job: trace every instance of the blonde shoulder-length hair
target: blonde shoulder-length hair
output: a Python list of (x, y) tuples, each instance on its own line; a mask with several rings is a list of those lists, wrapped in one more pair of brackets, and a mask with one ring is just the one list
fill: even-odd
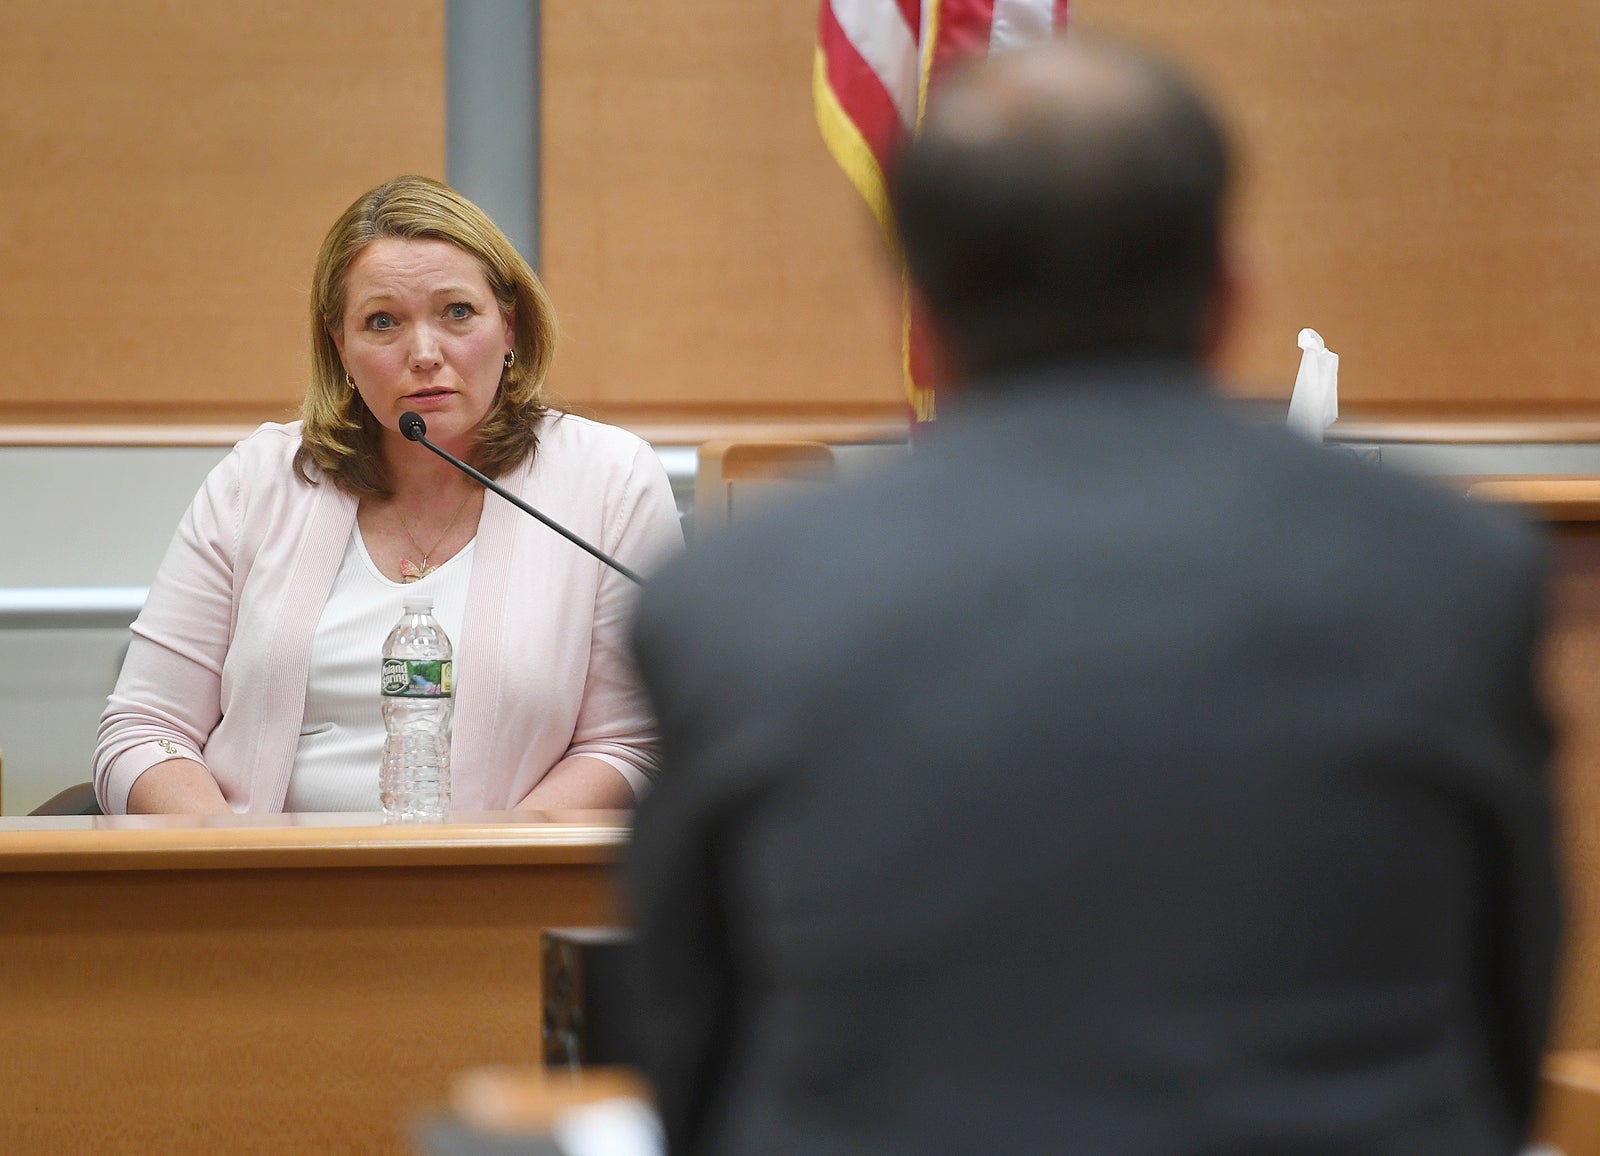
[(477, 259), (504, 314), (513, 321), (515, 359), (502, 375), (493, 404), (480, 429), (473, 464), (491, 477), (500, 477), (537, 449), (537, 423), (548, 411), (543, 388), (554, 355), (556, 332), (553, 308), (537, 275), (496, 225), (478, 207), (450, 187), (425, 177), (410, 175), (395, 178), (361, 196), (337, 220), (324, 239), (317, 257), (311, 292), (311, 378), (302, 408), (302, 441), (293, 465), (300, 478), (315, 485), (312, 465), (341, 489), (358, 496), (388, 497), (394, 493), (379, 443), (385, 432), (345, 377), (346, 371), (331, 334), (343, 323), (349, 267), (366, 246), (380, 238), (446, 240)]

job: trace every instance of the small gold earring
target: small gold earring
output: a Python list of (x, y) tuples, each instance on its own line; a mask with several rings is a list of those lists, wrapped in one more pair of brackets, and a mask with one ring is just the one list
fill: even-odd
[(356, 384), (352, 376), (347, 371), (344, 376), (344, 380), (350, 390), (354, 391), (356, 388)]
[(515, 350), (508, 350), (504, 358), (504, 368), (508, 370), (515, 364)]

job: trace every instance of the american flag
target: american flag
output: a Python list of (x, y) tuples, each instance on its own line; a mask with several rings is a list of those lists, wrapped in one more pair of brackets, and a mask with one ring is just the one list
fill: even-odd
[[(935, 82), (942, 66), (956, 57), (1002, 51), (1050, 37), (1065, 27), (1069, 0), (823, 0), (814, 63), (813, 89), (817, 120), (829, 151), (873, 211), (891, 247), (895, 244), (885, 176), (900, 142), (919, 127), (931, 80)], [(919, 321), (913, 315), (908, 298), (904, 335), (904, 358), (907, 395), (914, 421), (927, 422), (937, 414)]]

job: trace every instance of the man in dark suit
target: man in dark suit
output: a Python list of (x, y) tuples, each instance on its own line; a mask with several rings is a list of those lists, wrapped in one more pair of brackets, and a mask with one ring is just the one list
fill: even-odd
[(1505, 1156), (1524, 1138), (1547, 1021), (1558, 907), (1544, 771), (1550, 736), (1533, 684), (1544, 556), (1534, 533), (1508, 517), (1236, 418), (1211, 392), (1205, 372), (1233, 316), (1223, 208), (1228, 168), (1224, 138), (1198, 95), (1166, 66), (1121, 48), (1079, 42), (992, 60), (948, 80), (895, 173), (894, 205), (911, 274), (939, 330), (960, 395), (905, 465), (705, 543), (645, 590), (636, 642), (660, 714), (664, 773), (638, 813), (632, 868), (644, 992), (643, 1044), (674, 1153), (1053, 1153), (1167, 1156)]

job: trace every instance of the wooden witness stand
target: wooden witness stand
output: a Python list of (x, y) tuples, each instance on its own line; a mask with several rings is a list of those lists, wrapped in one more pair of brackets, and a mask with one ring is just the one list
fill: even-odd
[(454, 1075), (485, 1063), (528, 1064), (538, 1060), (541, 1033), (540, 934), (544, 927), (615, 922), (618, 916), (612, 875), (627, 834), (626, 814), (576, 811), (546, 816), (466, 815), (447, 825), (387, 825), (370, 815), (243, 817), (206, 821), (143, 817), (0, 819), (0, 1002), (0, 1152), (402, 1153), (407, 1123), (431, 1104), (444, 1103)]

